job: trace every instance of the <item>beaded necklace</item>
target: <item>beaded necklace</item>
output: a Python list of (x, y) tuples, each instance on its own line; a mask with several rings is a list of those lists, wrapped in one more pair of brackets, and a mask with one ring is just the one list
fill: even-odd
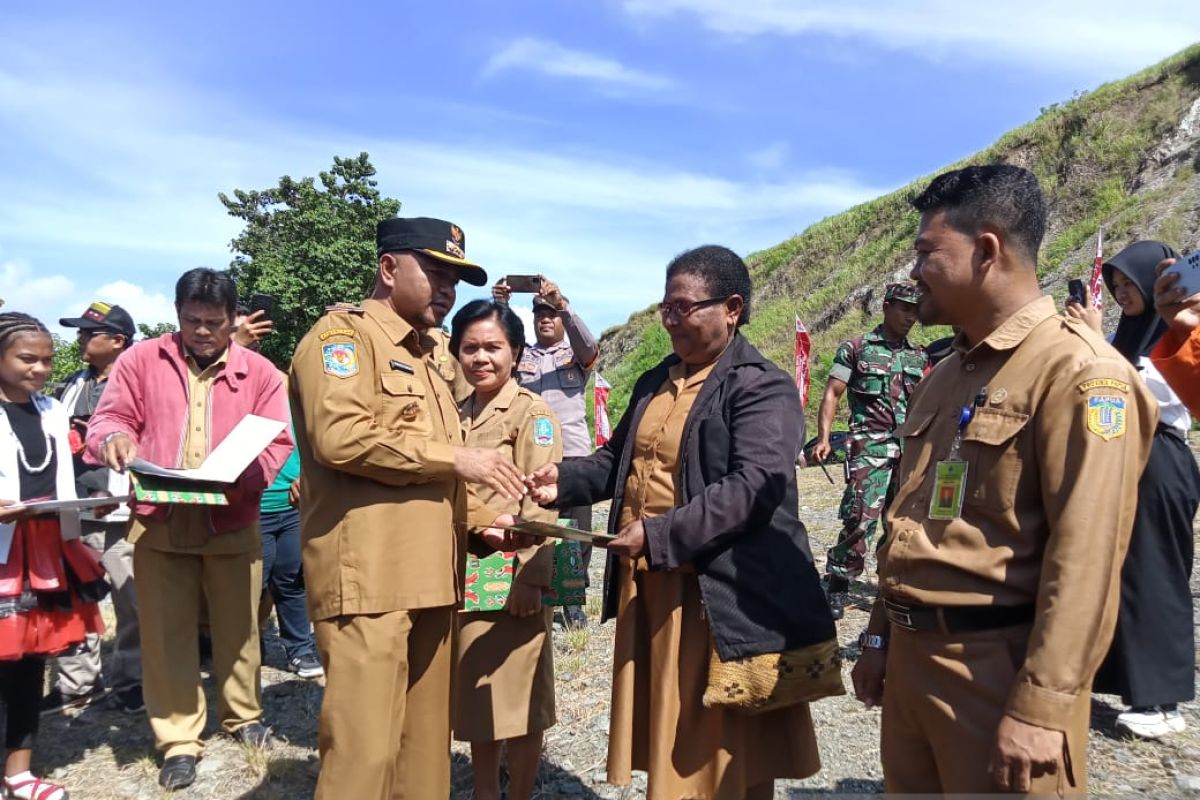
[(13, 436), (16, 441), (17, 456), (20, 464), (27, 474), (34, 475), (39, 474), (48, 468), (54, 453), (53, 447), (54, 443), (52, 437), (43, 431), (43, 435), (45, 439), (46, 451), (45, 456), (41, 464), (34, 466), (30, 464), (26, 456), (24, 446), (14, 432)]

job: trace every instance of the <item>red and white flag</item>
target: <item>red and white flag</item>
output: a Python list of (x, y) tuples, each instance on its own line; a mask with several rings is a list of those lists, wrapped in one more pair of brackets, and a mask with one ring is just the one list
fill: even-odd
[(805, 327), (797, 315), (796, 320), (795, 353), (796, 385), (799, 392), (802, 409), (806, 407), (809, 389), (810, 377), (809, 359), (811, 350), (811, 338)]
[(611, 387), (597, 371), (595, 378), (594, 393), (594, 414), (595, 444), (597, 448), (602, 447), (611, 437), (612, 432), (608, 412), (608, 400)]
[(1099, 228), (1097, 236), (1097, 247), (1095, 260), (1089, 286), (1092, 306), (1097, 309), (1102, 308), (1102, 292), (1103, 286), (1102, 267), (1104, 262), (1103, 255), (1103, 229)]

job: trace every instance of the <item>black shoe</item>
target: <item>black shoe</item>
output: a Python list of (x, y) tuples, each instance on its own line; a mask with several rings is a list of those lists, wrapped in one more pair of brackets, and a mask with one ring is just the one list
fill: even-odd
[(158, 781), (163, 788), (169, 790), (176, 790), (190, 786), (196, 780), (196, 757), (189, 755), (179, 755), (166, 758), (160, 771)]
[(122, 690), (115, 690), (111, 693), (110, 702), (111, 707), (124, 713), (133, 714), (142, 713), (145, 709), (143, 690), (139, 684)]
[(588, 622), (586, 614), (580, 606), (567, 606), (563, 609), (567, 627), (575, 628), (587, 628)]
[(311, 653), (307, 653), (288, 660), (287, 669), (304, 679), (314, 679), (324, 677), (324, 672), (321, 663), (315, 654)]
[(848, 592), (830, 592), (827, 597), (832, 618), (836, 621), (842, 619), (845, 611), (845, 607), (848, 602)]
[(845, 578), (829, 574), (826, 586), (826, 594), (832, 617), (835, 621), (843, 618), (848, 599), (849, 581)]
[(270, 729), (260, 722), (252, 722), (233, 731), (232, 736), (236, 741), (245, 746), (261, 749), (269, 748), (274, 742)]
[(43, 696), (40, 705), (40, 715), (46, 715), (61, 712), (85, 709), (105, 697), (106, 691), (101, 685), (88, 692), (77, 695), (65, 695), (56, 687)]

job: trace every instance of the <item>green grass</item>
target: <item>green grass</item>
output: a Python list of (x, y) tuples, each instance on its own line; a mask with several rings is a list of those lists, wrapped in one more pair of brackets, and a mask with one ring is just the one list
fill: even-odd
[[(1070, 101), (1045, 107), (1036, 119), (1001, 136), (992, 146), (941, 171), (973, 163), (1011, 162), (1029, 166), (1039, 178), (1051, 209), (1052, 225), (1039, 257), (1039, 277), (1044, 285), (1057, 285), (1091, 267), (1092, 243), (1099, 227), (1105, 225), (1106, 240), (1117, 246), (1134, 237), (1156, 236), (1183, 247), (1189, 209), (1171, 205), (1171, 196), (1195, 176), (1195, 165), (1184, 166), (1169, 185), (1149, 192), (1137, 187), (1137, 176), (1160, 141), (1172, 131), (1187, 108), (1200, 94), (1200, 43), (1130, 77), (1076, 94)], [(837, 342), (877, 325), (883, 286), (909, 266), (918, 219), (909, 202), (931, 178), (926, 175), (895, 191), (822, 220), (779, 244), (746, 257), (755, 288), (753, 319), (743, 332), (769, 357), (790, 373), (794, 371), (794, 318), (799, 315), (813, 335), (812, 383), (808, 415), (811, 425)], [(630, 350), (617, 364), (606, 367), (605, 376), (614, 387), (610, 400), (614, 426), (625, 407), (635, 379), (669, 352), (669, 341), (651, 308), (634, 314), (626, 326), (605, 333), (605, 340), (623, 339)], [(914, 329), (913, 338), (921, 344), (947, 334), (946, 329)]]

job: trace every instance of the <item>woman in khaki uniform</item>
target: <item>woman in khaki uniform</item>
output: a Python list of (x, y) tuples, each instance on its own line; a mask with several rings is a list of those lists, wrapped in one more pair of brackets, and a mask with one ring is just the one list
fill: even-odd
[(679, 255), (668, 268), (665, 298), (659, 309), (675, 353), (640, 377), (612, 440), (591, 456), (541, 468), (527, 480), (537, 501), (564, 507), (613, 499), (605, 587), (604, 619), (617, 618), (607, 780), (628, 785), (632, 770), (647, 771), (647, 800), (764, 800), (772, 797), (775, 778), (806, 778), (820, 768), (813, 724), (807, 702), (755, 714), (703, 704), (712, 650), (724, 660), (801, 648), (834, 638), (835, 630), (798, 512), (794, 461), (802, 440), (802, 415), (794, 383), (737, 333), (749, 317), (751, 282), (743, 260), (724, 247), (706, 246)]
[[(542, 595), (551, 583), (554, 543), (548, 540), (517, 552), (513, 584), (505, 610), (464, 612), (459, 615), (454, 736), (471, 744), (475, 799), (500, 800), (499, 770), (502, 745), (507, 745), (510, 799), (521, 800), (530, 796), (537, 773), (544, 731), (555, 723), (551, 609), (542, 605)], [(558, 422), (540, 396), (518, 385), (513, 371), (525, 342), (523, 324), (507, 305), (481, 300), (468, 303), (453, 319), (450, 346), (474, 392), (459, 405), (467, 446), (501, 450), (525, 474), (563, 458)], [(495, 511), (489, 518), (511, 513), (522, 519), (554, 522), (556, 513), (542, 508), (527, 497), (520, 502), (505, 499), (486, 487), (476, 487), (474, 499)], [(483, 541), (499, 545), (498, 532), (483, 531)]]

